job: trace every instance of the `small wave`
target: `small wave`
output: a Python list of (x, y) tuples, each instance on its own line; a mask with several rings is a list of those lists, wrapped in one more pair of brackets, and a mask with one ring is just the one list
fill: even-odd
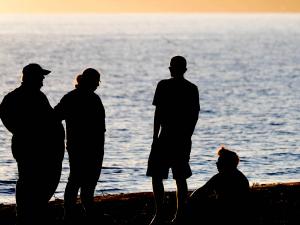
[(101, 168), (105, 170), (106, 169), (122, 169), (119, 167), (110, 167), (104, 166)]
[(103, 166), (102, 169), (105, 170), (139, 170), (144, 168), (138, 167), (115, 167), (111, 166), (113, 167), (107, 166)]
[(116, 188), (108, 188), (106, 189), (98, 190), (97, 189), (96, 194), (100, 194), (104, 195), (106, 191), (107, 192), (111, 193), (114, 192), (118, 192), (118, 193), (122, 191), (124, 189)]
[(0, 193), (1, 197), (3, 195), (8, 195), (8, 196), (16, 194), (15, 193), (15, 188), (7, 188), (3, 189), (0, 189)]
[(13, 185), (17, 182), (14, 180), (0, 180), (0, 185), (8, 185), (13, 184)]
[(273, 153), (270, 155), (275, 156), (291, 157), (294, 157), (299, 159), (300, 158), (300, 154), (288, 152), (276, 152), (278, 153)]
[(283, 175), (287, 173), (288, 172), (278, 171), (276, 172), (270, 172), (265, 174), (268, 176), (274, 176)]
[(201, 110), (201, 113), (210, 114), (215, 114), (215, 111), (211, 110)]
[(118, 173), (122, 173), (123, 169), (109, 169), (109, 172), (108, 170), (104, 171), (103, 170), (103, 174), (111, 174)]
[(300, 167), (295, 167), (297, 168), (288, 168), (283, 171), (271, 172), (265, 173), (269, 176), (273, 176), (284, 175), (289, 175), (289, 176), (293, 174), (299, 174), (300, 170)]
[(293, 136), (297, 134), (295, 132), (285, 131), (277, 131), (276, 133), (279, 135), (289, 135)]
[(282, 126), (286, 124), (285, 122), (270, 122), (270, 125), (273, 126)]

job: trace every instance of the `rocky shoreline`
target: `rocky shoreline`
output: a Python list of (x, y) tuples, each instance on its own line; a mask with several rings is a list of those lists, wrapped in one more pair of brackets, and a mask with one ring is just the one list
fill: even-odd
[[(292, 182), (290, 183), (258, 184), (254, 184), (251, 188), (251, 205), (250, 210), (251, 220), (253, 225), (300, 225), (300, 182)], [(152, 192), (143, 192), (139, 193), (135, 193), (111, 195), (99, 196), (95, 197), (97, 208), (99, 211), (99, 218), (95, 218), (95, 224), (120, 225), (148, 225), (151, 219), (154, 211), (154, 202)], [(50, 202), (49, 207), (50, 216), (52, 220), (51, 224), (56, 225), (63, 225), (63, 200), (57, 199)], [(15, 204), (0, 204), (0, 225), (15, 225)], [(166, 192), (165, 212), (166, 220), (170, 219), (174, 215), (175, 209), (175, 192)], [(84, 220), (80, 205), (78, 201), (78, 224), (88, 225)], [(105, 217), (101, 217), (101, 212), (105, 213)]]

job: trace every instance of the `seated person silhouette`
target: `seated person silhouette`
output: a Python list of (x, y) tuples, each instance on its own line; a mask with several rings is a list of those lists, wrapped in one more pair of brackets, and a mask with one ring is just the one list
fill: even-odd
[(192, 221), (191, 224), (199, 223), (200, 219), (202, 224), (243, 224), (247, 224), (248, 219), (246, 215), (248, 211), (247, 208), (249, 201), (249, 182), (245, 175), (237, 168), (239, 161), (238, 155), (234, 152), (222, 147), (218, 151), (218, 159), (216, 163), (219, 172), (211, 178), (209, 179), (207, 183), (193, 192), (189, 198), (189, 219)]

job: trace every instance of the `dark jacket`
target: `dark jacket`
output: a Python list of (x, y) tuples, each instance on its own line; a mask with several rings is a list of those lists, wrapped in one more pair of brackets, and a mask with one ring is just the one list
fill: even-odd
[(104, 138), (104, 134), (106, 130), (105, 125), (105, 111), (101, 100), (98, 95), (91, 91), (82, 90), (79, 88), (71, 91), (64, 96), (54, 109), (57, 115), (61, 120), (65, 120), (66, 124), (67, 138), (67, 150), (70, 157), (76, 156), (81, 157), (87, 156), (88, 157), (96, 157), (103, 154)]
[(20, 86), (5, 96), (0, 106), (0, 117), (4, 125), (12, 134), (12, 154), (17, 161), (26, 160), (32, 160), (34, 161), (39, 160), (43, 162), (62, 161), (64, 154), (64, 137), (65, 135), (63, 126), (61, 122), (55, 118), (54, 112), (46, 96), (40, 90), (32, 90), (23, 85)]

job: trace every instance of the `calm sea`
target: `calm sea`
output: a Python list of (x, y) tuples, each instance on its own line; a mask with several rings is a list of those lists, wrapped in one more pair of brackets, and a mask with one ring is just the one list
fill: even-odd
[[(74, 86), (74, 77), (87, 67), (94, 67), (102, 73), (102, 83), (97, 92), (102, 98), (107, 114), (107, 129), (103, 172), (97, 186), (96, 195), (151, 191), (151, 179), (145, 176), (148, 156), (151, 144), (154, 108), (151, 104), (156, 85), (158, 81), (169, 77), (168, 67), (170, 58), (175, 55), (182, 55), (187, 58), (188, 66), (186, 77), (199, 86), (201, 110), (199, 120), (193, 138), (193, 147), (191, 155), (191, 166), (194, 174), (188, 181), (189, 188), (193, 189), (203, 185), (208, 178), (217, 172), (215, 165), (216, 149), (222, 144), (237, 152), (241, 159), (239, 167), (249, 179), (251, 183), (262, 183), (295, 181), (300, 179), (300, 25), (300, 14), (158, 14), (72, 15), (0, 15), (0, 98), (20, 84), (20, 72), (23, 66), (31, 62), (36, 62), (53, 71), (45, 80), (43, 89), (53, 106), (58, 103), (61, 97)], [(10, 152), (10, 143), (11, 135), (0, 122), (0, 202), (14, 202), (14, 190), (17, 177), (16, 164)], [(59, 198), (63, 196), (69, 170), (66, 153), (61, 180), (55, 196)], [(174, 190), (175, 186), (173, 179), (165, 182), (167, 190)]]

